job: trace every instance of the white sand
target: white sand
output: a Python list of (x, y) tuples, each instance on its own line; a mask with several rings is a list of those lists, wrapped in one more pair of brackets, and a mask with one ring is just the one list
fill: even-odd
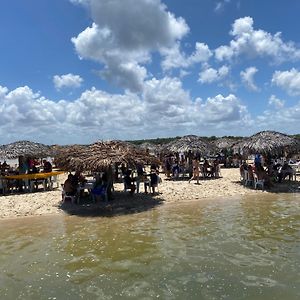
[[(163, 181), (159, 186), (159, 194), (155, 195), (153, 199), (163, 199), (165, 203), (179, 202), (196, 201), (200, 201), (203, 199), (221, 197), (227, 198), (231, 196), (261, 193), (266, 193), (266, 191), (257, 190), (246, 188), (240, 184), (240, 180), (239, 169), (221, 169), (221, 178), (217, 179), (200, 180), (200, 184), (198, 186), (194, 180), (190, 183), (181, 180), (175, 181), (165, 180), (163, 175)], [(60, 208), (61, 202), (61, 190), (58, 189), (53, 191), (19, 194), (0, 196), (1, 205), (0, 208), (0, 218), (9, 218), (51, 214), (64, 214), (65, 212)], [(128, 197), (128, 193), (118, 193), (118, 197), (126, 199), (131, 203), (142, 201), (145, 197), (143, 184), (140, 185), (141, 194), (135, 194), (131, 197)], [(299, 187), (299, 181), (290, 184), (288, 188), (294, 188), (296, 192)], [(123, 184), (118, 183), (114, 185), (116, 191), (123, 191)], [(62, 184), (67, 176), (66, 175), (61, 175), (59, 179)]]

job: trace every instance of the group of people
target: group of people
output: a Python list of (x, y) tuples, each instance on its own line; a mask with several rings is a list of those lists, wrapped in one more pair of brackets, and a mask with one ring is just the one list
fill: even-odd
[(136, 169), (137, 176), (135, 178), (133, 175), (132, 169), (127, 168), (123, 168), (122, 171), (123, 178), (125, 190), (129, 189), (131, 194), (133, 194), (136, 190), (137, 194), (139, 191), (140, 183), (143, 182), (144, 184), (144, 189), (145, 193), (148, 193), (148, 189), (154, 193), (155, 193), (155, 190), (159, 183), (160, 179), (158, 166), (154, 165), (156, 164), (151, 165), (150, 169), (150, 173), (147, 174), (143, 165), (141, 164), (137, 164)]
[(193, 180), (197, 180), (198, 185), (199, 183), (200, 174), (204, 178), (211, 178), (219, 176), (219, 159), (214, 159), (211, 163), (206, 158), (202, 165), (200, 162), (200, 157), (193, 156), (195, 157), (188, 157), (184, 161), (179, 161), (174, 157), (167, 157), (164, 164), (165, 172), (167, 178), (178, 179), (181, 172), (183, 174), (188, 173), (190, 183)]
[(84, 176), (78, 171), (76, 171), (75, 174), (70, 173), (67, 178), (63, 185), (64, 193), (65, 191), (66, 196), (77, 196), (79, 184), (82, 183), (84, 183), (86, 180)]
[[(265, 186), (268, 188), (272, 187), (276, 183), (280, 183), (287, 178), (291, 180), (294, 174), (294, 170), (288, 163), (286, 160), (283, 164), (277, 162), (273, 160), (267, 161), (269, 162), (264, 162), (261, 155), (257, 154), (254, 160), (254, 165), (248, 164), (244, 160), (240, 167), (240, 171), (242, 178), (245, 170), (248, 172), (250, 181), (254, 181), (254, 176), (257, 176), (257, 180), (263, 180)], [(267, 164), (265, 169), (264, 164)]]

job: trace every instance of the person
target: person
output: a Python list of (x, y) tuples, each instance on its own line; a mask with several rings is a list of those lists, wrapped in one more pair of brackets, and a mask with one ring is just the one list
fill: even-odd
[(257, 154), (256, 152), (254, 161), (255, 167), (256, 167), (260, 165), (261, 165), (261, 156), (258, 152)]
[(167, 157), (165, 161), (165, 169), (167, 178), (170, 178), (171, 168), (171, 162), (170, 157)]
[(207, 176), (212, 175), (211, 170), (211, 166), (206, 158), (203, 164), (203, 173), (204, 177), (209, 177)]
[(67, 179), (64, 183), (63, 188), (66, 195), (67, 196), (75, 196), (77, 192), (77, 187), (74, 183), (74, 179), (72, 174), (69, 174)]
[(48, 161), (47, 160), (43, 160), (43, 172), (48, 173), (48, 172), (52, 172), (52, 164)]
[(96, 203), (98, 200), (102, 200), (100, 199), (105, 198), (105, 200), (108, 200), (107, 195), (108, 180), (107, 177), (106, 173), (103, 173), (102, 177), (97, 177), (96, 180), (95, 186), (91, 191), (92, 194), (95, 199)]
[(191, 178), (189, 179), (189, 183), (193, 180), (194, 180), (198, 181), (195, 183), (199, 184), (199, 161), (197, 159), (193, 159), (192, 163), (193, 165), (193, 174)]
[(2, 163), (1, 168), (1, 170), (5, 172), (6, 169), (7, 171), (10, 167), (4, 159), (3, 165)]
[(264, 184), (267, 188), (271, 188), (273, 185), (271, 178), (267, 173), (264, 168), (261, 164), (257, 164), (255, 167), (255, 172), (257, 176), (258, 180), (263, 180), (264, 182)]
[[(151, 174), (145, 175), (150, 177), (149, 188), (151, 192), (151, 188), (152, 190), (152, 194), (156, 193), (155, 192), (155, 188), (158, 186), (159, 180), (158, 171), (153, 169), (152, 169), (150, 173)], [(145, 184), (145, 193), (149, 193), (147, 191), (147, 184)]]
[(176, 159), (172, 167), (172, 176), (174, 179), (178, 179), (179, 177), (180, 168), (177, 160)]
[(278, 175), (278, 182), (282, 182), (282, 180), (284, 180), (288, 175), (289, 179), (290, 180), (291, 180), (294, 172), (292, 167), (290, 166), (289, 165), (287, 161), (285, 161)]
[(77, 170), (73, 176), (73, 178), (75, 185), (83, 184), (87, 181), (85, 177), (81, 174), (81, 172)]
[(136, 183), (136, 189), (138, 194), (139, 192), (139, 190), (140, 182), (144, 180), (144, 173), (145, 175), (144, 169), (144, 165), (141, 163), (137, 163), (136, 168), (137, 172)]
[(130, 189), (130, 194), (133, 194), (136, 188), (134, 182), (133, 178), (131, 176), (132, 172), (131, 169), (128, 169), (124, 177), (124, 182), (126, 189)]

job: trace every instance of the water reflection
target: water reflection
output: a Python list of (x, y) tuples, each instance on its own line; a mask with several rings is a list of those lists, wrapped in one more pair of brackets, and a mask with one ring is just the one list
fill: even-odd
[(299, 265), (300, 257), (300, 220), (299, 195), (276, 195), (236, 199), (208, 200), (203, 202), (164, 206), (138, 214), (106, 218), (65, 217), (57, 216), (8, 221), (1, 221), (0, 243), (0, 261), (3, 271), (0, 276), (0, 292), (4, 299), (113, 299), (120, 298), (151, 299), (155, 298), (172, 299), (296, 299), (300, 297)]

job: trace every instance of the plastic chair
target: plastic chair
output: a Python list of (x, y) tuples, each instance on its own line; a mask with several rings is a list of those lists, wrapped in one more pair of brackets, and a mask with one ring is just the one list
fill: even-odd
[(251, 178), (250, 180), (249, 172), (246, 170), (244, 170), (244, 186), (246, 186), (250, 184), (251, 185), (253, 184), (253, 180)]
[(259, 180), (257, 176), (258, 175), (254, 173), (253, 176), (254, 174), (254, 187), (256, 190), (259, 185), (262, 189), (263, 191), (264, 189), (264, 181), (263, 179)]

